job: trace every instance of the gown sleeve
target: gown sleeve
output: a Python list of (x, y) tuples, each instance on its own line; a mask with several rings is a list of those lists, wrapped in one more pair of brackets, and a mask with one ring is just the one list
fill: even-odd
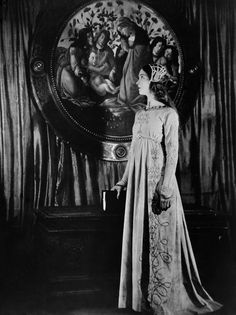
[(123, 175), (121, 179), (121, 180), (116, 183), (117, 186), (121, 186), (126, 187), (127, 185), (128, 180), (129, 166), (129, 159), (128, 162), (127, 162), (125, 170)]
[(165, 195), (172, 195), (173, 180), (175, 176), (175, 174), (178, 158), (178, 143), (179, 139), (178, 135), (179, 123), (178, 115), (175, 110), (171, 110), (167, 115), (166, 119), (164, 123), (164, 140), (165, 144), (166, 160), (164, 174), (163, 184), (161, 190), (161, 192)]
[[(120, 181), (117, 182), (116, 185), (121, 186), (122, 186), (126, 187), (127, 185), (128, 180), (129, 168), (130, 163), (130, 159), (128, 156), (128, 162), (127, 162), (125, 170), (123, 175)], [(132, 139), (130, 148), (129, 153), (129, 157), (130, 155), (132, 150), (133, 144), (133, 139)]]
[[(130, 160), (130, 158), (129, 158), (132, 151), (134, 140), (134, 136), (132, 139), (130, 148), (129, 153), (128, 162), (127, 162), (125, 170), (123, 175), (120, 181), (119, 181), (115, 184), (119, 186), (125, 186), (123, 187), (127, 186), (129, 170)], [(138, 112), (137, 112), (135, 116), (134, 125), (135, 123), (137, 118)]]

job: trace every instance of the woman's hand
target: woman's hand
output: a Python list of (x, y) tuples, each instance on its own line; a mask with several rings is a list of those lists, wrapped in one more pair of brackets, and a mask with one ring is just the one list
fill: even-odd
[(164, 196), (160, 195), (160, 206), (161, 210), (166, 211), (169, 207), (170, 209), (171, 203), (171, 198), (165, 198)]
[(170, 209), (173, 199), (173, 190), (169, 188), (164, 186), (158, 185), (154, 193), (151, 206), (152, 206), (152, 209), (153, 213), (159, 215), (162, 211), (166, 211), (169, 207)]
[(113, 67), (109, 75), (109, 79), (113, 82), (115, 82), (116, 71), (116, 67)]
[(117, 199), (119, 199), (121, 191), (123, 190), (124, 186), (118, 185), (116, 185), (110, 189), (113, 191), (116, 191), (117, 193)]
[(170, 208), (173, 198), (173, 189), (170, 188), (165, 186), (161, 186), (159, 189), (160, 199), (160, 206), (161, 210), (165, 211), (169, 208)]
[(156, 192), (154, 193), (151, 205), (153, 213), (159, 215), (162, 211), (161, 207), (160, 206), (160, 195), (158, 191), (154, 191)]
[(78, 77), (82, 75), (82, 72), (79, 66), (77, 65), (74, 70), (75, 77), (76, 76)]

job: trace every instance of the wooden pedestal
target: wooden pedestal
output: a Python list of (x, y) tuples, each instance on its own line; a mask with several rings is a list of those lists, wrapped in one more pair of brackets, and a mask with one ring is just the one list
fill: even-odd
[[(123, 223), (123, 211), (113, 212), (111, 211), (105, 212), (96, 207), (52, 207), (40, 209), (37, 213), (37, 221), (35, 233), (35, 246), (38, 264), (42, 271), (50, 279), (55, 292), (65, 292), (66, 282), (70, 288), (68, 292), (83, 292), (91, 290), (97, 291), (96, 282), (90, 280), (106, 277), (111, 274), (119, 278)], [(185, 215), (194, 251), (200, 269), (204, 268), (207, 260), (209, 266), (215, 260), (228, 245), (228, 235), (229, 229), (226, 216), (218, 215), (212, 210), (200, 207), (185, 206)], [(65, 291), (59, 290), (61, 283)], [(77, 282), (81, 283), (79, 287), (74, 285)], [(91, 287), (91, 281), (95, 286)]]

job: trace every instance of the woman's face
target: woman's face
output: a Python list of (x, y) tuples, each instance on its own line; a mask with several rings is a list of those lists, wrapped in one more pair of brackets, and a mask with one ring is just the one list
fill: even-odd
[(126, 27), (122, 27), (119, 29), (121, 34), (125, 37), (128, 38), (132, 35), (134, 35), (134, 32), (131, 27), (127, 26)]
[(149, 90), (150, 80), (147, 74), (144, 70), (141, 69), (139, 73), (139, 78), (136, 84), (137, 84), (137, 85), (139, 89), (139, 94), (142, 95), (146, 95), (146, 96), (150, 94), (150, 88)]
[(89, 59), (88, 60), (90, 65), (96, 65), (96, 56), (95, 52), (91, 52), (89, 56)]
[(172, 60), (172, 55), (173, 53), (171, 48), (167, 48), (165, 51), (164, 55), (166, 59), (171, 60)]
[(102, 49), (105, 45), (106, 43), (106, 37), (104, 33), (101, 33), (98, 38), (97, 41), (97, 42)]
[(161, 42), (157, 42), (153, 49), (152, 53), (154, 54), (152, 55), (157, 55), (159, 52), (163, 47), (164, 46), (162, 42), (160, 41)]
[(87, 33), (87, 42), (89, 46), (93, 46), (93, 37), (92, 33)]

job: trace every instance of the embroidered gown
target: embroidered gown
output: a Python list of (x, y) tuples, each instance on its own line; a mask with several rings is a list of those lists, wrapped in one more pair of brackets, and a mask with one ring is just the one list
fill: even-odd
[[(155, 107), (145, 110), (141, 110), (136, 113), (133, 129), (133, 136), (126, 170), (119, 184), (127, 185), (127, 192), (124, 224), (121, 267), (119, 298), (119, 308), (131, 307), (135, 311), (142, 311), (144, 305), (147, 301), (154, 313), (168, 315), (206, 313), (220, 308), (221, 304), (214, 301), (204, 289), (201, 284), (185, 221), (183, 209), (175, 174), (178, 156), (178, 116), (175, 110), (170, 107), (165, 106), (160, 108)], [(155, 189), (158, 184), (172, 188), (174, 192), (174, 198), (170, 208), (159, 215), (152, 213), (151, 203)]]

